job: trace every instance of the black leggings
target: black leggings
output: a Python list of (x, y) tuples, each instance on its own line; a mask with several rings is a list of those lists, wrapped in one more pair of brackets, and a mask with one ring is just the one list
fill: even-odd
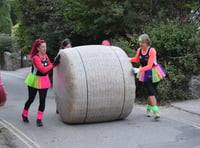
[(159, 83), (153, 83), (150, 81), (146, 82), (144, 82), (144, 86), (145, 86), (148, 92), (148, 96), (155, 96), (156, 95), (156, 91), (157, 85)]
[(30, 106), (33, 102), (37, 93), (38, 90), (39, 92), (39, 106), (38, 110), (42, 112), (44, 112), (45, 106), (46, 97), (48, 88), (46, 89), (36, 89), (28, 86), (28, 91), (29, 97), (25, 104), (25, 105), (24, 109), (27, 110), (28, 110)]

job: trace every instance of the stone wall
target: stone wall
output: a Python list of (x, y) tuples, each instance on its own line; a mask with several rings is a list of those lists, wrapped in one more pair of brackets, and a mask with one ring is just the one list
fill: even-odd
[(4, 52), (4, 66), (3, 66), (4, 68), (2, 69), (7, 70), (15, 70), (20, 68), (25, 67), (31, 66), (32, 63), (30, 59), (29, 61), (28, 57), (27, 59), (25, 55), (23, 58), (23, 60), (21, 60), (21, 57), (11, 54), (13, 53), (8, 52)]
[(200, 75), (196, 75), (198, 76), (192, 76), (192, 77), (189, 84), (189, 89), (191, 92), (192, 97), (198, 99), (200, 98)]

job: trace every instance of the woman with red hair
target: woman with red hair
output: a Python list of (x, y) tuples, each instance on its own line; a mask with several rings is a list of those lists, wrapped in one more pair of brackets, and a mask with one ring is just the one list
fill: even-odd
[(37, 126), (43, 126), (42, 119), (45, 108), (46, 97), (48, 88), (51, 86), (50, 80), (47, 73), (57, 65), (59, 64), (60, 60), (60, 56), (57, 56), (55, 59), (53, 65), (50, 61), (46, 53), (46, 42), (43, 40), (37, 39), (34, 44), (31, 51), (29, 58), (32, 59), (32, 68), (31, 72), (26, 79), (25, 82), (27, 84), (28, 88), (28, 99), (25, 103), (22, 114), (22, 118), (25, 123), (27, 123), (29, 122), (28, 118), (28, 114), (29, 108), (34, 100), (37, 93), (38, 90), (39, 92), (39, 105), (36, 123), (37, 123)]

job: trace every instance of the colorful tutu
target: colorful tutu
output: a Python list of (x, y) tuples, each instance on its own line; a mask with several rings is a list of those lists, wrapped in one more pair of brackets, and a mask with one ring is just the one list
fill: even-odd
[(158, 64), (154, 66), (153, 65), (152, 69), (149, 70), (144, 72), (139, 72), (136, 77), (140, 80), (139, 81), (143, 82), (152, 81), (154, 83), (158, 82), (166, 76), (166, 72), (165, 72), (164, 68), (162, 68), (160, 64)]
[(49, 78), (48, 75), (44, 76), (38, 76), (34, 74), (30, 73), (26, 79), (25, 82), (28, 86), (38, 89), (45, 89), (51, 87), (51, 83)]

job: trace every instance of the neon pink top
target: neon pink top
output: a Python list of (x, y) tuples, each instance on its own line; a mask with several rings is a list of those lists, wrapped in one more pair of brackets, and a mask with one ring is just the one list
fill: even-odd
[[(156, 50), (153, 48), (152, 47), (149, 53), (149, 57), (148, 62), (146, 66), (140, 68), (140, 72), (142, 72), (147, 71), (151, 69), (156, 59)], [(132, 58), (131, 57), (131, 62), (135, 62), (136, 63), (140, 62), (139, 54), (140, 50), (140, 48), (138, 48), (137, 51), (136, 56)], [(145, 55), (147, 53), (148, 49), (147, 50), (143, 51), (145, 50), (142, 50), (142, 54)]]
[[(52, 69), (54, 68), (54, 67), (50, 61), (47, 55), (48, 54), (44, 54), (42, 58), (41, 58), (38, 56), (34, 56), (33, 59), (33, 63), (36, 67), (41, 73), (46, 73)], [(45, 55), (47, 57), (49, 65), (47, 66), (43, 66), (41, 62), (41, 60), (45, 60)]]

